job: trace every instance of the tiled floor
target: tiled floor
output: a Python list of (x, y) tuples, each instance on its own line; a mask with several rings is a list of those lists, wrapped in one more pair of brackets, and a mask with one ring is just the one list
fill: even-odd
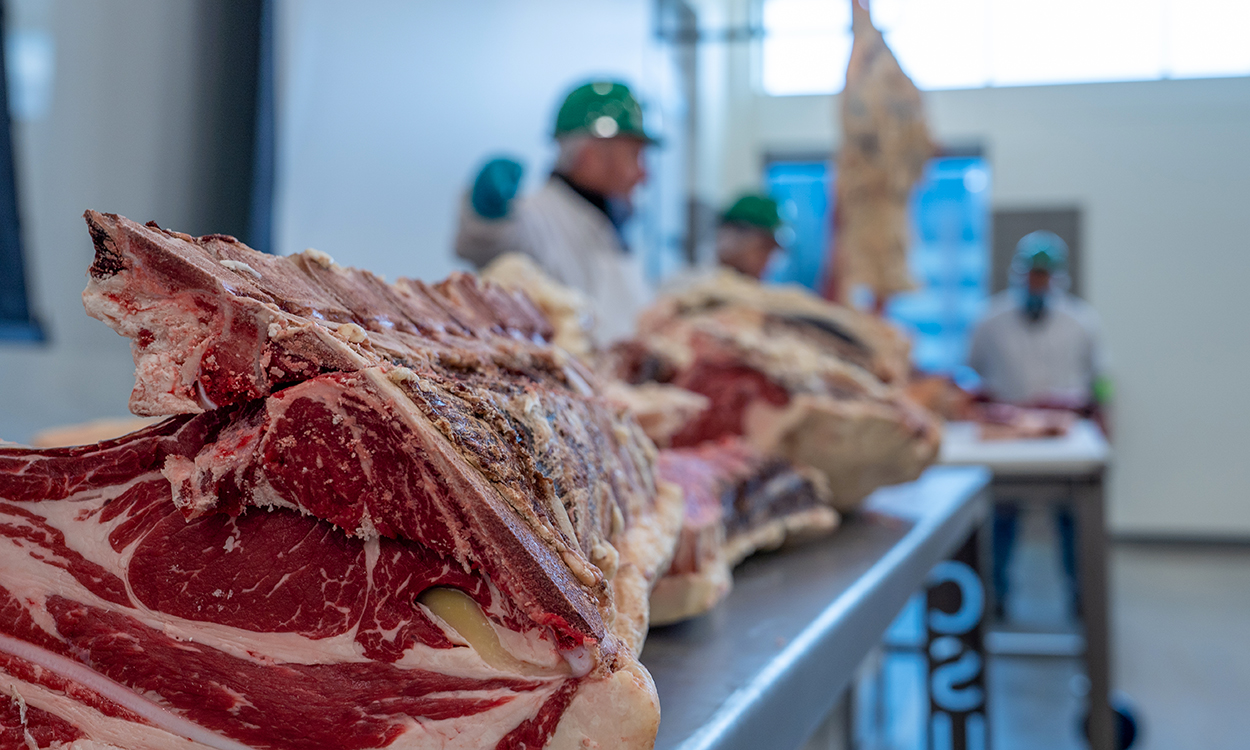
[[(1250, 747), (1250, 547), (1179, 546), (1120, 544), (1113, 549), (1111, 577), (1116, 686), (1135, 710), (1141, 728), (1136, 750), (1245, 750)], [(1001, 657), (992, 660), (987, 672), (992, 750), (1077, 750), (1085, 746), (1077, 729), (1082, 703), (1083, 681), (1080, 662), (1074, 659)], [(1061, 593), (1063, 581), (1054, 547), (1053, 526), (1046, 515), (1025, 517), (1012, 570), (1013, 593), (1007, 609), (1013, 624), (1029, 628), (1061, 629), (1070, 623)], [(877, 708), (877, 722), (886, 730), (873, 749), (923, 749), (927, 700), (922, 693), (923, 663), (919, 655), (900, 653), (887, 655), (883, 669), (886, 700)]]
[(1140, 545), (1118, 545), (1112, 558), (1113, 604), (1116, 657), (1116, 683), (1136, 704), (1143, 728), (1139, 750), (1173, 750), (1190, 747), (1205, 750), (1245, 750), (1250, 747), (1250, 548)]

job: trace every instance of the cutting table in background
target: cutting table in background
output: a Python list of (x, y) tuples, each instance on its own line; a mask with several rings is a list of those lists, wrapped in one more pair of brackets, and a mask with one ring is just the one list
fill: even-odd
[[(978, 465), (987, 467), (993, 474), (991, 489), (994, 501), (1051, 506), (1064, 503), (1072, 507), (1075, 526), (1078, 577), (1082, 614), (1083, 637), (1072, 651), (1083, 656), (1089, 681), (1089, 736), (1091, 750), (1113, 750), (1116, 746), (1114, 716), (1109, 702), (1111, 650), (1109, 640), (1107, 563), (1108, 551), (1105, 518), (1104, 474), (1110, 458), (1110, 447), (1096, 424), (1083, 419), (1075, 424), (1065, 437), (1055, 438), (981, 441), (977, 424), (962, 422), (947, 424), (939, 462), (949, 465)], [(1001, 650), (1019, 654), (1029, 652), (1028, 644), (1042, 647), (1031, 652), (1056, 654), (1047, 644), (1063, 646), (1060, 639), (1042, 637), (1007, 639)]]

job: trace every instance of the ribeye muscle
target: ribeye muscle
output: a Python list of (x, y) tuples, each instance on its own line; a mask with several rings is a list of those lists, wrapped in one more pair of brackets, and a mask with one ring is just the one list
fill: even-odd
[(86, 217), (97, 251), (84, 301), (89, 312), (132, 339), (137, 371), (131, 407), (138, 413), (175, 416), (131, 435), (89, 446), (42, 449), (0, 447), (0, 666), (14, 701), (0, 708), (0, 737), (42, 746), (69, 738), (124, 748), (344, 748), (604, 746), (650, 747), (659, 721), (654, 686), (636, 658), (647, 626), (647, 595), (670, 555), (681, 517), (680, 493), (655, 479), (654, 449), (624, 412), (599, 395), (593, 375), (547, 342), (552, 328), (526, 297), (460, 274), (434, 286), (405, 280), (392, 284), (309, 251), (290, 259), (264, 255), (220, 234), (196, 238), (89, 211)]

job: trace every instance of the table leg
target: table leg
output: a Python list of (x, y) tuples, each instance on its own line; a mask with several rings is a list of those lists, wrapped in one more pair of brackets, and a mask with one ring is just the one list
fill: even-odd
[(1091, 750), (1116, 750), (1115, 723), (1109, 700), (1111, 667), (1110, 661), (1107, 570), (1108, 563), (1103, 484), (1100, 476), (1091, 482), (1078, 484), (1074, 489), (1074, 508), (1076, 516), (1077, 562), (1086, 646), (1085, 658), (1089, 683), (1089, 715), (1088, 736)]
[(988, 746), (986, 721), (983, 634), (986, 594), (979, 571), (981, 547), (980, 533), (973, 533), (951, 560), (936, 565), (930, 576), (927, 593), (926, 619), (928, 678), (930, 705), (929, 750), (986, 750)]

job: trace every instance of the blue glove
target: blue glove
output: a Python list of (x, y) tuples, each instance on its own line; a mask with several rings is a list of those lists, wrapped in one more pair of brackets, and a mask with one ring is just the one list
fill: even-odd
[(475, 180), (471, 192), (471, 204), (475, 212), (486, 219), (500, 219), (507, 215), (510, 203), (517, 194), (523, 174), (523, 166), (518, 162), (508, 158), (495, 158), (488, 162), (481, 170)]

